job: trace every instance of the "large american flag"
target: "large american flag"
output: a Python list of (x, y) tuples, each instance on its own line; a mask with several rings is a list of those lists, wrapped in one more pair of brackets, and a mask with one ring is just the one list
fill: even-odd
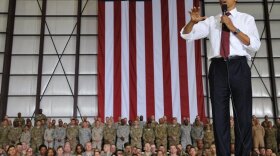
[(133, 120), (139, 115), (143, 115), (145, 120), (153, 114), (157, 120), (165, 114), (168, 118), (177, 117), (179, 122), (184, 117), (188, 117), (193, 121), (197, 114), (205, 118), (201, 62), (200, 41), (190, 42), (186, 43), (180, 36), (180, 30), (190, 18), (188, 12), (193, 7), (194, 3), (192, 0), (157, 0), (135, 1), (102, 1), (100, 0), (98, 4), (98, 115), (104, 119), (106, 116), (113, 116), (116, 121), (119, 116)]

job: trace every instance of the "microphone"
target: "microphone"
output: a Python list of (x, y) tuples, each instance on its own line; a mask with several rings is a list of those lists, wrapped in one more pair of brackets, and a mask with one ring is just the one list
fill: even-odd
[(221, 8), (222, 10), (222, 14), (225, 15), (227, 11), (227, 4), (222, 4)]
[[(222, 15), (226, 15), (227, 9), (227, 4), (222, 4), (221, 8), (222, 10)], [(225, 24), (223, 22), (222, 26), (223, 30), (228, 31), (229, 31), (229, 30)]]

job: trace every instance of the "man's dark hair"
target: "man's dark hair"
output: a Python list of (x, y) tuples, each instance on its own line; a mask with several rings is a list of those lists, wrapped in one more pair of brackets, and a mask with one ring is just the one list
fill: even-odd
[(125, 149), (127, 146), (131, 146), (128, 142), (124, 144)]
[(15, 146), (14, 145), (10, 145), (7, 150), (8, 152), (10, 149), (11, 148), (15, 148)]
[(46, 148), (47, 150), (47, 146), (43, 144), (39, 146), (39, 150), (43, 149), (41, 148)]

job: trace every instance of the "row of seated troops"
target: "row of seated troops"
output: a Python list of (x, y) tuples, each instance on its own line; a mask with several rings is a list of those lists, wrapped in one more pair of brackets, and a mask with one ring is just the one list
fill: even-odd
[[(63, 123), (63, 120), (58, 120), (58, 125), (56, 125), (56, 121), (48, 119), (40, 110), (35, 119), (36, 121), (34, 128), (32, 125), (30, 120), (24, 120), (19, 113), (17, 118), (13, 122), (13, 127), (7, 118), (2, 123), (0, 129), (0, 146), (15, 144), (21, 142), (25, 142), (31, 146), (34, 150), (38, 150), (39, 145), (44, 144), (48, 147), (52, 147), (56, 148), (64, 145), (65, 141), (69, 141), (73, 150), (78, 143), (84, 145), (91, 140), (93, 148), (101, 149), (102, 144), (106, 142), (112, 145), (116, 145), (118, 149), (124, 149), (124, 144), (128, 142), (134, 147), (142, 149), (142, 145), (146, 143), (154, 144), (158, 147), (162, 145), (166, 148), (171, 145), (177, 145), (180, 143), (185, 151), (186, 146), (190, 144), (196, 146), (197, 141), (202, 141), (205, 149), (209, 149), (214, 142), (214, 138), (212, 125), (208, 119), (204, 125), (200, 120), (199, 116), (197, 116), (193, 124), (191, 125), (188, 118), (183, 118), (182, 125), (178, 123), (176, 118), (172, 118), (172, 122), (167, 122), (167, 118), (165, 116), (159, 119), (158, 124), (152, 115), (147, 122), (143, 122), (143, 117), (141, 116), (134, 121), (127, 124), (126, 118), (121, 119), (117, 122), (114, 122), (112, 117), (107, 117), (104, 124), (100, 118), (96, 118), (95, 123), (90, 124), (85, 117), (80, 124), (78, 119), (72, 118), (70, 124)], [(253, 116), (253, 138), (254, 146), (255, 150), (264, 147), (269, 148), (276, 152), (279, 139), (279, 129), (280, 121), (273, 126), (271, 121), (268, 121), (268, 117), (265, 117), (265, 121), (259, 124), (257, 119)], [(231, 122), (231, 141), (232, 151), (234, 151), (234, 121), (232, 117)]]
[(127, 118), (119, 119), (119, 122), (114, 122), (112, 117), (107, 117), (104, 124), (99, 117), (91, 124), (85, 117), (82, 122), (74, 118), (71, 119), (70, 123), (66, 124), (61, 120), (58, 120), (58, 125), (56, 125), (56, 121), (48, 119), (42, 112), (37, 114), (35, 119), (36, 121), (34, 127), (29, 120), (24, 120), (19, 113), (17, 118), (14, 120), (12, 125), (9, 124), (9, 120), (7, 119), (2, 122), (0, 129), (1, 133), (0, 138), (0, 146), (4, 146), (8, 144), (15, 144), (21, 142), (27, 142), (35, 151), (43, 143), (48, 147), (52, 147), (56, 148), (63, 145), (65, 141), (69, 141), (72, 146), (72, 150), (79, 142), (84, 146), (86, 142), (91, 141), (94, 148), (101, 149), (103, 143), (105, 142), (116, 145), (118, 149), (123, 149), (125, 143), (129, 142), (131, 145), (141, 149), (145, 143), (156, 144), (158, 148), (161, 144), (166, 148), (170, 145), (178, 145), (180, 142), (185, 150), (187, 144), (196, 144), (196, 139), (205, 139), (209, 147), (213, 143), (214, 139), (210, 124), (208, 127), (208, 132), (204, 127), (198, 115), (193, 125), (190, 124), (188, 118), (184, 118), (182, 124), (178, 123), (176, 117), (172, 118), (171, 122), (167, 122), (167, 117), (160, 118), (158, 123), (155, 121), (154, 116), (151, 116), (148, 122), (143, 121), (143, 117), (141, 116), (134, 121), (127, 124)]

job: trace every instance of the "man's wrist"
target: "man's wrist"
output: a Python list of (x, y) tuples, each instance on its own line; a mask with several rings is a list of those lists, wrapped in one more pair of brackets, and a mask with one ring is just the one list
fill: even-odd
[(233, 30), (233, 34), (236, 35), (241, 32), (240, 29), (236, 28), (234, 32)]
[(197, 24), (199, 22), (195, 21), (192, 21), (192, 20), (189, 22), (193, 25)]

